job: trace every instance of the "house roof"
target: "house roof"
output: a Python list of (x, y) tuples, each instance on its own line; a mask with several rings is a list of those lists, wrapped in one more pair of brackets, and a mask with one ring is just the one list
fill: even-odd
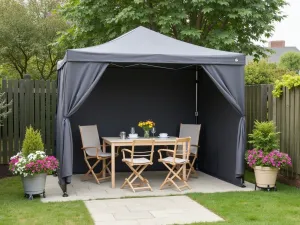
[[(270, 49), (275, 52), (270, 54), (269, 53), (268, 62), (274, 63), (278, 63), (280, 61), (280, 57), (286, 53), (289, 52), (300, 52), (300, 50), (295, 47), (285, 47), (269, 48), (269, 47), (265, 49)], [(253, 61), (254, 56), (247, 56), (246, 59), (246, 63)]]

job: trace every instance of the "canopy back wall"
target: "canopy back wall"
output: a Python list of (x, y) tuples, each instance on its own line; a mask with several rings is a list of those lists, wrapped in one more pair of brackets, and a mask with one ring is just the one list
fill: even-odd
[[(91, 94), (75, 114), (70, 118), (72, 129), (74, 151), (73, 149), (73, 173), (84, 173), (88, 170), (83, 159), (82, 147), (78, 125), (98, 125), (99, 136), (118, 136), (121, 131), (130, 132), (130, 127), (134, 126), (139, 136), (143, 135), (142, 129), (137, 126), (138, 122), (142, 120), (152, 119), (156, 123), (157, 135), (161, 132), (167, 132), (169, 135), (178, 136), (180, 123), (195, 123), (195, 103), (196, 99), (195, 84), (195, 69), (173, 71), (173, 70), (149, 68), (118, 68), (108, 67)], [(127, 167), (121, 160), (121, 155), (116, 159), (116, 171), (128, 171)], [(162, 164), (157, 162), (157, 152), (153, 166), (149, 167), (150, 170), (159, 170), (164, 169)]]

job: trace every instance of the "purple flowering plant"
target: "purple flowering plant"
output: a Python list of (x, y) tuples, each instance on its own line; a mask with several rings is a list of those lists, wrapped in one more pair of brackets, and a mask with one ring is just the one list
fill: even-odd
[(288, 154), (280, 152), (279, 150), (274, 150), (268, 153), (265, 153), (261, 150), (254, 149), (252, 150), (248, 150), (245, 157), (248, 165), (252, 168), (256, 166), (270, 167), (279, 169), (284, 168), (288, 166), (292, 167), (292, 163), (291, 159)]
[(26, 156), (22, 153), (21, 152), (11, 158), (9, 164), (9, 169), (12, 173), (16, 175), (20, 175), (25, 177), (29, 175), (39, 174), (41, 173), (45, 173), (49, 174), (57, 170), (59, 165), (58, 160), (53, 156), (48, 156), (42, 151), (37, 151), (33, 153), (31, 153), (27, 156)]

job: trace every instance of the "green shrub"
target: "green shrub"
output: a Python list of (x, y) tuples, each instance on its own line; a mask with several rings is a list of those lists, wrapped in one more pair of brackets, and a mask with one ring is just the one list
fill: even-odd
[(33, 129), (31, 125), (29, 128), (26, 128), (26, 132), (22, 147), (22, 152), (25, 157), (27, 157), (30, 153), (34, 153), (37, 151), (44, 151), (44, 146), (41, 135), (40, 131), (36, 130)]
[(280, 61), (279, 65), (283, 68), (293, 71), (296, 71), (294, 72), (299, 73), (300, 69), (300, 53), (298, 52), (288, 52), (286, 53), (280, 57)]
[(273, 84), (276, 80), (281, 78), (284, 74), (290, 74), (292, 75), (297, 73), (293, 72), (292, 72), (287, 69), (283, 68), (279, 66), (275, 63), (269, 63), (265, 60), (261, 60), (258, 62), (251, 62), (245, 66), (245, 82), (247, 85), (256, 84)]
[(274, 91), (273, 89), (272, 93), (275, 97), (279, 97), (281, 96), (283, 91), (283, 87), (287, 87), (289, 89), (300, 86), (300, 76), (295, 76), (287, 74), (288, 75), (284, 75), (281, 80), (276, 80), (274, 87)]
[(262, 150), (266, 153), (268, 153), (275, 149), (278, 149), (279, 145), (279, 132), (276, 132), (276, 127), (273, 121), (263, 122), (255, 121), (253, 132), (252, 134), (249, 134), (250, 139), (249, 143), (253, 144), (254, 148), (258, 150)]

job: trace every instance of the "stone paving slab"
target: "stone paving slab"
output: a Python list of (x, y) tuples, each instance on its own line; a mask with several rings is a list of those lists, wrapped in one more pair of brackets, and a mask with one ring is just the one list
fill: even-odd
[[(197, 222), (213, 222), (222, 221), (224, 220), (220, 217), (186, 196), (170, 196), (166, 197), (136, 198), (104, 200), (96, 200), (84, 201), (96, 225), (108, 224), (111, 225), (124, 225), (128, 224), (133, 225), (155, 225), (178, 224), (183, 224)], [(146, 205), (151, 205), (151, 207), (144, 207), (144, 210), (137, 210), (137, 207), (148, 206)], [(161, 207), (162, 204), (164, 208)]]
[(81, 181), (80, 179), (81, 175), (73, 175), (71, 184), (67, 186), (69, 197), (62, 197), (62, 192), (58, 184), (58, 177), (47, 176), (46, 187), (45, 189), (47, 197), (40, 200), (43, 202), (70, 201), (77, 200), (109, 199), (114, 198), (132, 197), (145, 196), (157, 196), (178, 195), (195, 192), (200, 193), (230, 192), (235, 191), (254, 191), (254, 185), (246, 182), (246, 188), (242, 188), (231, 184), (206, 174), (198, 171), (198, 178), (190, 178), (188, 182), (192, 189), (187, 189), (181, 192), (179, 192), (172, 187), (161, 190), (159, 188), (165, 177), (166, 177), (167, 171), (158, 171), (156, 172), (152, 171), (146, 172), (143, 173), (144, 177), (148, 179), (154, 191), (139, 191), (134, 194), (130, 188), (120, 189), (120, 188), (123, 183), (125, 178), (129, 176), (130, 173), (123, 172), (116, 174), (116, 188), (112, 190), (110, 180), (108, 180), (98, 184), (92, 179), (88, 181)]

